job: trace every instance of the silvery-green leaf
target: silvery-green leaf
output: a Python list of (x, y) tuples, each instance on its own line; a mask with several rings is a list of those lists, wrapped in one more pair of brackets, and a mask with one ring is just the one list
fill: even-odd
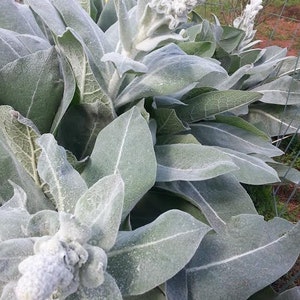
[(189, 42), (185, 41), (186, 42), (178, 42), (178, 46), (185, 52), (190, 55), (196, 55), (202, 57), (212, 57), (214, 53), (216, 48), (216, 44), (212, 42), (208, 41), (193, 42)]
[(277, 296), (274, 300), (298, 300), (300, 297), (300, 287), (298, 286), (297, 286), (283, 292)]
[[(233, 217), (227, 225), (226, 230), (223, 234), (208, 234), (203, 240), (195, 255), (187, 266), (187, 273), (189, 292), (189, 299), (248, 299), (251, 295), (272, 283), (287, 272), (294, 264), (299, 254), (300, 242), (300, 223), (295, 225), (283, 219), (275, 218), (267, 222), (263, 220), (263, 216), (245, 214)], [(232, 273), (227, 270), (234, 270)]]
[(221, 46), (225, 51), (229, 53), (236, 49), (241, 41), (245, 35), (245, 34), (244, 30), (239, 29), (232, 26), (222, 26), (223, 32), (222, 31), (222, 36), (219, 42), (219, 46)]
[(230, 157), (214, 147), (205, 146), (194, 144), (176, 144), (172, 145), (162, 145), (154, 147), (157, 161), (157, 172), (156, 181), (162, 182), (166, 182), (178, 180), (189, 181), (197, 181), (209, 179), (238, 169), (238, 168)]
[(231, 172), (237, 179), (240, 182), (252, 185), (260, 185), (273, 183), (280, 182), (280, 180), (276, 171), (262, 160), (258, 158), (227, 148), (217, 148), (221, 151), (226, 153), (232, 160), (239, 169)]
[(56, 132), (58, 127), (59, 126), (61, 121), (73, 99), (75, 92), (76, 88), (76, 84), (74, 74), (72, 69), (70, 65), (66, 59), (62, 54), (60, 57), (60, 64), (63, 77), (64, 85), (64, 90), (62, 99), (58, 108), (51, 127), (51, 132)]
[(91, 67), (89, 58), (85, 48), (82, 44), (79, 39), (80, 39), (70, 27), (63, 35), (57, 38), (59, 47), (68, 59), (72, 67), (80, 94), (80, 103), (91, 103), (98, 102), (102, 103), (104, 110), (109, 114), (114, 115), (113, 110), (112, 104), (110, 99), (103, 88), (99, 83)]
[(16, 280), (19, 276), (18, 266), (20, 262), (29, 256), (33, 254), (33, 246), (34, 244), (32, 240), (28, 238), (15, 238), (17, 239), (12, 239), (5, 241), (0, 242), (0, 281), (8, 282), (12, 280)]
[(1, 59), (0, 65), (0, 69), (8, 63), (19, 58), (32, 53), (40, 50), (44, 50), (52, 46), (45, 40), (36, 36), (29, 35), (16, 33), (16, 32), (0, 28), (0, 50), (2, 54)]
[(105, 275), (105, 279), (103, 284), (96, 288), (88, 288), (80, 286), (76, 293), (72, 294), (73, 295), (68, 296), (67, 300), (93, 300), (97, 299), (110, 300), (123, 300), (122, 295), (113, 277), (106, 272), (105, 271), (104, 277)]
[(82, 195), (76, 204), (74, 214), (81, 222), (91, 228), (92, 236), (89, 242), (90, 244), (97, 245), (105, 250), (109, 250), (113, 245), (115, 241), (121, 221), (124, 197), (124, 186), (122, 178), (119, 174), (115, 174), (101, 178)]
[(126, 1), (120, 0), (116, 0), (114, 1), (116, 13), (118, 18), (118, 29), (119, 33), (120, 43), (122, 46), (124, 52), (129, 54), (132, 50), (133, 38), (133, 33), (131, 29), (130, 19), (125, 2)]
[(261, 97), (260, 93), (254, 93), (246, 91), (230, 90), (226, 91), (214, 91), (206, 93), (200, 94), (200, 95), (184, 101), (188, 106), (181, 106), (176, 108), (176, 111), (179, 117), (185, 121), (190, 122), (194, 122), (222, 113), (232, 110), (259, 100)]
[(57, 55), (54, 46), (46, 50), (42, 50), (20, 58), (4, 66), (0, 71), (0, 104), (4, 104), (12, 106), (15, 110), (19, 111), (23, 116), (32, 120), (41, 132), (45, 132), (50, 130), (52, 122), (60, 102), (63, 89)]
[(244, 213), (253, 214), (257, 214), (256, 210), (250, 197), (234, 176), (230, 174), (226, 174), (212, 179), (199, 182), (177, 182), (159, 183), (157, 186), (176, 194), (180, 195), (189, 201), (194, 205), (200, 209), (214, 229), (221, 231), (224, 229), (224, 225), (232, 216)]
[(299, 185), (300, 183), (300, 171), (299, 171), (291, 166), (290, 166), (280, 163), (274, 161), (272, 162), (268, 162), (268, 166), (269, 165), (274, 169), (275, 169), (278, 174), (278, 175), (282, 180), (291, 182), (297, 185)]
[(30, 216), (25, 206), (26, 202), (26, 193), (17, 185), (10, 181), (14, 189), (14, 194), (12, 198), (0, 207), (0, 241), (3, 241), (11, 239), (24, 237), (26, 236), (24, 230), (29, 220)]
[(137, 108), (133, 108), (120, 116), (103, 129), (99, 134), (96, 141), (95, 146), (85, 169), (82, 174), (89, 186), (93, 184), (101, 178), (108, 175), (120, 173), (125, 185), (125, 195), (123, 213), (123, 220), (142, 196), (151, 188), (155, 181), (156, 173), (156, 161), (153, 147), (152, 138), (147, 122), (140, 114)]
[[(216, 86), (219, 81), (225, 80), (228, 76), (226, 72), (223, 68), (213, 61), (195, 56), (188, 55), (173, 44), (171, 44), (154, 51), (146, 56), (142, 62), (148, 67), (148, 72), (141, 76), (136, 77), (121, 93), (115, 101), (115, 105), (118, 107), (134, 100), (145, 97), (164, 95), (168, 95), (179, 91), (191, 84), (197, 81), (199, 86), (207, 86), (212, 87)], [(174, 76), (174, 74), (178, 74), (178, 76)]]
[(33, 123), (29, 119), (25, 118), (18, 112), (14, 110), (9, 106), (4, 105), (0, 107), (0, 127), (5, 137), (8, 144), (18, 160), (24, 168), (32, 178), (37, 185), (37, 186), (41, 187), (41, 180), (37, 172), (37, 161), (40, 154), (40, 147), (36, 143), (36, 139), (41, 135)]
[(102, 57), (102, 61), (107, 62), (107, 61), (111, 61), (115, 66), (117, 70), (120, 77), (122, 77), (125, 73), (129, 71), (137, 73), (145, 73), (149, 70), (148, 69), (144, 64), (134, 60), (116, 52), (110, 52), (112, 53), (107, 53)]
[(300, 82), (297, 80), (289, 76), (284, 76), (268, 83), (264, 84), (254, 88), (250, 91), (256, 91), (263, 94), (263, 96), (259, 101), (266, 103), (282, 105), (300, 105)]
[(151, 36), (146, 38), (140, 42), (136, 45), (136, 49), (140, 51), (149, 52), (160, 46), (164, 44), (168, 44), (174, 42), (181, 42), (185, 40), (180, 34), (175, 33), (171, 33), (168, 31), (169, 32), (165, 33), (154, 35)]
[(51, 236), (55, 234), (59, 229), (60, 226), (59, 221), (59, 216), (57, 212), (56, 211), (48, 210), (43, 210), (39, 212), (38, 212), (31, 216), (26, 228), (26, 234), (29, 236), (34, 237)]
[(247, 73), (251, 76), (244, 82), (245, 87), (252, 87), (266, 79), (271, 74), (276, 71), (280, 69), (280, 65), (286, 58), (287, 48), (281, 48), (277, 46), (271, 46), (264, 49), (265, 50), (263, 54), (257, 62), (256, 60), (255, 66)]
[(269, 135), (268, 135), (263, 131), (259, 129), (252, 124), (248, 122), (243, 118), (237, 116), (229, 115), (216, 115), (215, 117), (216, 121), (222, 123), (238, 127), (242, 129), (244, 129), (260, 137), (265, 140), (270, 142), (272, 141)]
[(251, 65), (246, 65), (239, 68), (231, 75), (226, 79), (223, 81), (219, 82), (219, 84), (215, 87), (221, 90), (238, 89), (242, 87), (243, 82), (249, 77), (248, 72), (254, 67)]
[(260, 137), (247, 130), (230, 125), (225, 124), (221, 123), (211, 122), (203, 122), (198, 124), (192, 124), (190, 125), (192, 132), (195, 136), (202, 144), (222, 147), (231, 149), (242, 152), (247, 154), (254, 153), (263, 154), (271, 157), (281, 155), (283, 152), (279, 149), (271, 144)]
[(280, 69), (278, 73), (278, 77), (279, 76), (291, 75), (300, 70), (300, 63), (299, 59), (295, 56), (288, 56), (282, 63)]
[(266, 132), (270, 136), (279, 136), (297, 132), (300, 126), (300, 122), (298, 117), (300, 110), (300, 105), (291, 105), (286, 107), (281, 105), (259, 104), (255, 104), (249, 109), (249, 113), (245, 117), (247, 121), (255, 125)]
[(179, 270), (183, 268), (193, 255), (205, 234), (211, 229), (208, 226), (198, 221), (189, 214), (176, 210), (171, 210), (159, 216), (156, 220), (149, 224), (139, 228), (133, 231), (121, 232), (114, 247), (108, 254), (108, 271), (115, 279), (123, 295), (135, 295), (144, 293), (162, 283), (176, 274)]
[(11, 148), (7, 145), (5, 137), (3, 135), (0, 129), (0, 199), (2, 203), (8, 199), (13, 196), (13, 192), (11, 184), (7, 181), (8, 178), (20, 186), (26, 193), (28, 198), (27, 201), (27, 210), (31, 213), (44, 209), (49, 209), (53, 208), (53, 207), (40, 188), (32, 179), (28, 172), (24, 168), (16, 157)]
[(107, 63), (103, 63), (101, 59), (104, 54), (113, 51), (110, 45), (103, 32), (97, 25), (89, 15), (83, 10), (76, 0), (63, 1), (59, 0), (51, 0), (54, 5), (57, 9), (63, 18), (66, 25), (74, 30), (82, 39), (85, 44), (89, 50), (91, 56), (96, 65), (92, 66), (94, 73), (97, 68), (103, 76), (104, 81), (100, 83), (102, 84), (108, 83), (112, 75), (113, 69), (111, 65)]
[(178, 117), (174, 109), (164, 108), (159, 108), (154, 111), (155, 117), (155, 119), (157, 123), (157, 133), (158, 135), (167, 134), (174, 134), (188, 130), (188, 127), (182, 123), (182, 122)]
[(29, 34), (43, 38), (44, 36), (36, 21), (32, 12), (27, 5), (20, 4), (15, 1), (9, 0), (1, 0), (0, 5), (0, 27), (6, 29), (25, 34)]
[(49, 187), (49, 191), (53, 197), (55, 202), (56, 208), (60, 211), (73, 212), (77, 201), (80, 197), (87, 189), (87, 185), (76, 170), (73, 168), (67, 160), (65, 149), (58, 145), (54, 138), (51, 134), (45, 134), (36, 140), (42, 151), (39, 158), (37, 168), (39, 175)]
[(27, 196), (24, 190), (19, 186), (10, 180), (7, 181), (11, 184), (12, 188), (13, 186), (14, 193), (13, 197), (3, 204), (1, 205), (0, 210), (19, 209), (26, 209)]
[(26, 0), (26, 1), (30, 7), (43, 21), (55, 35), (59, 35), (63, 34), (66, 28), (66, 27), (60, 15), (51, 2), (51, 0)]
[(105, 279), (105, 272), (107, 265), (107, 258), (106, 254), (102, 248), (88, 245), (86, 244), (85, 249), (88, 253), (88, 259), (80, 269), (80, 281), (83, 286), (87, 288), (96, 288), (101, 285), (102, 285)]

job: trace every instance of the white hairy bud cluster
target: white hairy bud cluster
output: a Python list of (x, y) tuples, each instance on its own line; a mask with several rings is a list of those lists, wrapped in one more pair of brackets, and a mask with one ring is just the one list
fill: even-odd
[(244, 31), (245, 31), (245, 36), (239, 47), (241, 51), (242, 50), (248, 48), (253, 45), (260, 41), (258, 41), (250, 44), (254, 37), (256, 32), (256, 30), (254, 30), (254, 22), (257, 15), (259, 11), (263, 8), (262, 4), (262, 0), (250, 0), (250, 3), (246, 5), (246, 6), (242, 14), (233, 21), (233, 27), (240, 29)]
[(75, 242), (68, 244), (57, 239), (57, 237), (53, 237), (45, 241), (42, 241), (38, 246), (36, 250), (36, 254), (25, 259), (19, 265), (19, 270), (22, 275), (17, 284), (15, 291), (18, 300), (47, 300), (55, 293), (64, 295), (68, 295), (76, 291), (79, 284), (78, 271), (79, 267), (87, 261), (88, 257), (87, 251), (79, 244)]
[(167, 17), (169, 18), (169, 29), (175, 29), (179, 24), (187, 21), (187, 19), (188, 15), (195, 6), (201, 2), (205, 2), (203, 1), (191, 0), (151, 0), (149, 3), (149, 7), (154, 10), (159, 14), (163, 14)]

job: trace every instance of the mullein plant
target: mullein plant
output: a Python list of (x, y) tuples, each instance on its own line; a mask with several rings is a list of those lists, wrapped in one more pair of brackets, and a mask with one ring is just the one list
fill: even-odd
[[(1, 299), (170, 299), (247, 299), (257, 292), (274, 298), (278, 296), (268, 286), (291, 268), (299, 253), (299, 226), (278, 217), (268, 222), (258, 215), (251, 199), (241, 184), (259, 185), (279, 182), (281, 177), (291, 181), (299, 181), (299, 172), (288, 176), (288, 167), (274, 162), (272, 158), (283, 153), (270, 142), (276, 128), (272, 111), (261, 123), (257, 111), (277, 92), (283, 102), (284, 91), (267, 87), (277, 80), (290, 82), (293, 95), (299, 94), (298, 67), (294, 58), (287, 58), (279, 48), (253, 49), (253, 18), (260, 7), (258, 2), (250, 2), (257, 10), (251, 14), (248, 7), (233, 26), (222, 26), (217, 21), (213, 25), (191, 10), (203, 1), (125, 1), (26, 0), (24, 5), (10, 0), (2, 0), (0, 4), (0, 100), (0, 199), (3, 204), (0, 208), (0, 277)], [(300, 106), (296, 96), (291, 105), (294, 110)], [(290, 123), (289, 132), (296, 131), (297, 123)]]

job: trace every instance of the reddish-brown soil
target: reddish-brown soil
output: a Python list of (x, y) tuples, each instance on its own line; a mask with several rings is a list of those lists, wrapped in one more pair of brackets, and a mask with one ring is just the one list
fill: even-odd
[(271, 6), (265, 7), (258, 21), (256, 38), (263, 41), (257, 46), (264, 47), (272, 45), (276, 45), (282, 47), (286, 47), (288, 50), (288, 54), (296, 56), (299, 55), (300, 49), (300, 4), (295, 6), (285, 7), (275, 7)]

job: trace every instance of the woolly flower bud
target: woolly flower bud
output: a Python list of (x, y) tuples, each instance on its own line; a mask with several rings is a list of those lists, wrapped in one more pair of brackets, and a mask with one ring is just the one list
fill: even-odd
[(67, 269), (64, 263), (63, 258), (58, 255), (47, 255), (39, 254), (37, 255), (29, 257), (22, 262), (21, 262), (19, 266), (19, 270), (23, 275), (19, 280), (16, 287), (15, 292), (18, 300), (45, 300), (49, 298), (55, 290), (59, 287), (64, 288), (71, 284), (73, 279), (73, 275), (71, 271)]
[(233, 22), (233, 26), (244, 31), (245, 31), (245, 36), (239, 48), (242, 49), (248, 48), (249, 43), (253, 40), (254, 36), (255, 36), (256, 30), (254, 30), (254, 22), (255, 18), (260, 10), (264, 7), (260, 4), (262, 4), (262, 0), (250, 0), (250, 3), (246, 5), (246, 6), (241, 16), (237, 17)]
[(187, 21), (187, 16), (196, 5), (204, 2), (205, 1), (189, 0), (151, 0), (149, 3), (149, 7), (156, 11), (159, 14), (163, 14), (167, 17), (168, 17), (170, 21), (169, 24), (169, 29), (175, 29), (179, 24)]

